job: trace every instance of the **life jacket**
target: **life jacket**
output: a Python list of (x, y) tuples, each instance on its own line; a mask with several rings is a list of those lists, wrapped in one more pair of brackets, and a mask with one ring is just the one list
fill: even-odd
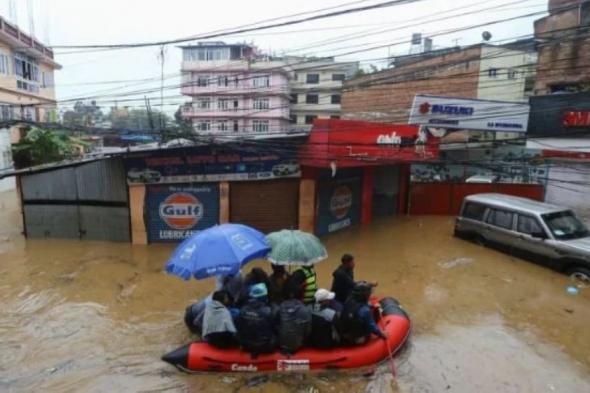
[(305, 274), (305, 279), (302, 290), (302, 301), (306, 304), (311, 304), (315, 302), (314, 296), (318, 288), (317, 286), (316, 275), (315, 271), (312, 266), (305, 266), (301, 267), (301, 271)]
[(293, 353), (301, 348), (311, 329), (311, 311), (299, 300), (295, 299), (291, 299), (282, 302), (280, 308), (279, 314), (280, 318), (279, 329), (279, 343), (282, 351)]
[(240, 343), (246, 351), (254, 353), (262, 353), (272, 349), (276, 340), (274, 330), (274, 321), (272, 308), (263, 302), (256, 300), (249, 300), (242, 308), (236, 322), (238, 333), (238, 338)]
[(366, 303), (358, 301), (351, 296), (344, 305), (338, 324), (338, 331), (343, 339), (355, 341), (356, 339), (370, 335), (371, 331), (370, 326), (358, 316), (359, 311)]

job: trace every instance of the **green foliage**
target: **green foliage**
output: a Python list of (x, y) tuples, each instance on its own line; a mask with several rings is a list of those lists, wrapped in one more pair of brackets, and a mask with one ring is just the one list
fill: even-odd
[(67, 158), (71, 158), (80, 154), (80, 147), (86, 146), (87, 144), (75, 138), (71, 138), (62, 132), (39, 129), (35, 127), (31, 127), (26, 136), (18, 143), (12, 145), (13, 157), (16, 168), (21, 168), (49, 163), (59, 161)]
[(165, 129), (170, 122), (169, 118), (165, 113), (155, 110), (148, 111), (144, 109), (140, 109), (122, 110), (112, 109), (108, 116), (113, 128), (137, 131), (154, 130), (159, 130), (163, 127)]
[(63, 121), (64, 125), (72, 127), (77, 126), (93, 126), (97, 122), (102, 121), (103, 115), (99, 106), (97, 106), (95, 101), (92, 101), (88, 104), (81, 101), (77, 101), (74, 106), (73, 110), (66, 111), (63, 116)]

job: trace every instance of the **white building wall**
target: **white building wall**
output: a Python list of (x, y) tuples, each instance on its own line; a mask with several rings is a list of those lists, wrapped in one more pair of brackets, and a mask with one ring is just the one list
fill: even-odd
[(582, 219), (587, 223), (590, 223), (590, 205), (587, 198), (590, 192), (590, 168), (588, 165), (571, 162), (557, 162), (552, 164), (549, 171), (545, 197), (547, 202), (570, 208)]
[[(11, 135), (10, 130), (6, 128), (2, 128), (0, 131), (0, 175), (4, 172), (13, 168), (12, 156), (11, 151)], [(15, 182), (14, 177), (11, 177), (0, 180), (0, 192), (15, 188)]]
[(478, 94), (477, 98), (506, 101), (517, 101), (522, 102), (528, 100), (525, 91), (525, 84), (526, 78), (534, 75), (537, 58), (537, 53), (511, 50), (500, 47), (490, 46), (483, 45), (480, 63), (480, 73), (478, 85)]

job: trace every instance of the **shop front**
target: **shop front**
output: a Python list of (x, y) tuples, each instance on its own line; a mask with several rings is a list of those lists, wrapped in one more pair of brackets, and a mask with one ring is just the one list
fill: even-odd
[(406, 125), (395, 125), (371, 122), (329, 119), (315, 121), (307, 144), (300, 151), (300, 161), (302, 168), (302, 184), (307, 184), (302, 190), (301, 197), (312, 203), (307, 203), (314, 213), (303, 216), (300, 211), (300, 220), (306, 227), (319, 235), (323, 235), (360, 224), (368, 224), (376, 217), (405, 213), (406, 209), (408, 186), (410, 178), (410, 163), (416, 161), (426, 162), (438, 159), (438, 144), (436, 139), (430, 135), (420, 134), (419, 127)]
[(265, 232), (285, 228), (298, 228), (300, 169), (292, 150), (287, 154), (269, 149), (260, 149), (224, 144), (225, 145), (188, 147), (173, 149), (163, 149), (130, 154), (125, 160), (127, 180), (129, 188), (132, 234), (133, 243), (141, 244), (163, 242), (179, 242), (201, 230), (217, 224), (228, 222), (244, 223)]
[(590, 193), (590, 174), (587, 163), (590, 158), (590, 92), (582, 93), (558, 94), (531, 97), (530, 101), (531, 107), (527, 145), (531, 149), (538, 149), (548, 165), (545, 199), (548, 202), (570, 207), (579, 215), (590, 222), (590, 207), (584, 197)]

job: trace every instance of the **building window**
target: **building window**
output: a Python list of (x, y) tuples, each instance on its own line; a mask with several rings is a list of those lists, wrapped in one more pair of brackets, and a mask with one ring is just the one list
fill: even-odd
[(338, 115), (332, 115), (331, 114), (330, 119), (340, 119), (340, 116)]
[(268, 98), (264, 98), (266, 99), (254, 99), (253, 104), (253, 109), (269, 109), (270, 107)]
[(208, 98), (199, 98), (196, 103), (197, 105), (195, 106), (199, 109), (210, 109), (211, 105), (211, 99), (207, 97)]
[(201, 87), (205, 87), (209, 86), (210, 81), (208, 75), (198, 75), (197, 78), (197, 86)]
[(332, 81), (344, 81), (346, 77), (345, 74), (341, 74), (341, 73), (339, 74), (332, 74)]
[(491, 77), (495, 77), (493, 78), (497, 77), (498, 71), (498, 69), (496, 68), (492, 68), (488, 69), (488, 76)]
[(196, 127), (197, 131), (210, 131), (211, 129), (211, 121), (209, 120), (198, 120), (196, 124)]
[(290, 102), (294, 104), (298, 103), (298, 94), (291, 94), (290, 97)]
[(341, 95), (337, 94), (333, 94), (335, 95), (331, 95), (331, 104), (340, 104), (341, 102)]
[(299, 77), (299, 74), (298, 73), (294, 73), (294, 80), (297, 81)]
[(35, 107), (30, 106), (26, 106), (24, 107), (23, 108), (23, 116), (25, 120), (32, 121), (37, 121), (36, 111)]
[(263, 75), (259, 76), (256, 76), (252, 78), (252, 86), (255, 87), (270, 87), (270, 76), (268, 75)]
[(44, 88), (51, 88), (54, 86), (53, 73), (51, 72), (47, 72), (43, 71), (41, 75), (42, 79), (41, 80), (41, 87)]
[(9, 66), (9, 59), (7, 55), (5, 54), (0, 54), (0, 74), (10, 75)]
[(10, 105), (0, 104), (0, 114), (1, 120), (5, 121), (6, 120), (13, 120), (14, 118), (14, 111), (12, 106)]
[(306, 104), (318, 104), (319, 102), (319, 95), (317, 94), (307, 94), (306, 97)]
[(223, 87), (228, 87), (229, 85), (229, 77), (225, 75), (221, 75), (223, 76), (218, 76), (217, 81), (218, 86)]
[(296, 124), (297, 122), (297, 116), (295, 115), (290, 115), (290, 119), (289, 120), (291, 124)]
[(265, 120), (254, 120), (252, 124), (253, 124), (253, 131), (256, 132), (268, 132), (269, 130), (269, 121)]
[(315, 115), (306, 115), (305, 118), (305, 124), (313, 124), (313, 121), (318, 117)]
[(234, 132), (238, 132), (239, 130), (239, 124), (237, 120), (234, 120), (233, 123), (233, 130)]
[(509, 69), (507, 73), (507, 78), (510, 79), (517, 79), (518, 71), (513, 69)]
[(217, 129), (218, 131), (222, 131), (224, 132), (229, 130), (228, 121), (226, 120), (219, 120), (217, 123)]
[(213, 61), (230, 60), (230, 48), (186, 48), (183, 52), (183, 59), (186, 61)]
[(230, 99), (224, 98), (218, 100), (218, 109), (222, 111), (238, 110), (239, 105), (239, 101), (236, 99)]
[(311, 84), (318, 84), (319, 82), (319, 74), (307, 74), (306, 77), (306, 83)]

